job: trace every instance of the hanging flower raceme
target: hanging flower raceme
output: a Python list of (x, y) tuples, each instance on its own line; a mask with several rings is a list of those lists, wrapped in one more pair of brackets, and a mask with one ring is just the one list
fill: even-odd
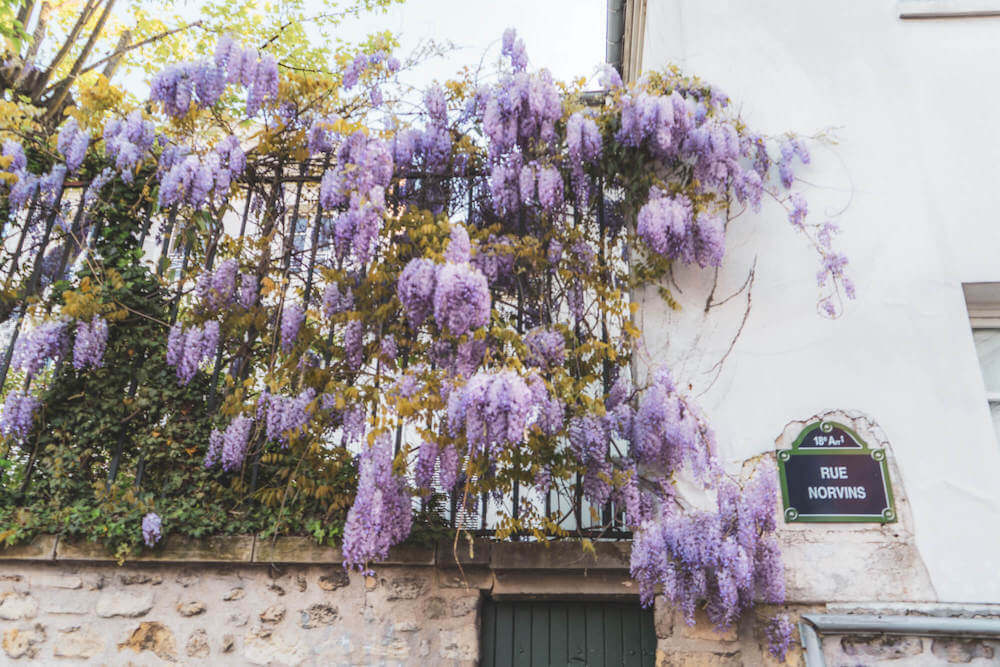
[(291, 303), (286, 305), (282, 313), (282, 317), (280, 329), (281, 346), (283, 351), (289, 352), (295, 344), (300, 329), (305, 320), (305, 312), (301, 304), (297, 303)]
[(244, 279), (248, 276), (240, 276), (238, 262), (231, 257), (222, 261), (214, 271), (206, 271), (199, 276), (195, 285), (195, 292), (200, 307), (207, 312), (215, 312), (231, 304), (235, 298), (237, 275)]
[(465, 385), (453, 391), (448, 399), (447, 420), (450, 433), (454, 436), (463, 435), (468, 443), (470, 456), (485, 453), (494, 457), (501, 447), (522, 441), (531, 418), (533, 406), (533, 394), (524, 379), (515, 372), (508, 370), (493, 372), (481, 371), (472, 376)]
[(175, 367), (178, 378), (182, 385), (188, 384), (194, 376), (202, 362), (214, 359), (219, 344), (219, 323), (210, 319), (201, 326), (194, 326), (186, 329), (179, 323), (174, 324), (170, 330), (167, 343), (166, 360), (168, 365)]
[(37, 374), (49, 361), (58, 361), (64, 353), (67, 347), (66, 322), (61, 320), (47, 320), (17, 338), (11, 361), (12, 368), (23, 371), (29, 378)]
[(162, 521), (159, 515), (151, 512), (145, 515), (142, 521), (142, 533), (143, 539), (147, 547), (152, 547), (156, 545), (162, 537)]
[(75, 118), (71, 117), (63, 126), (58, 136), (57, 146), (60, 153), (64, 156), (67, 168), (70, 172), (74, 172), (81, 166), (90, 142), (90, 135), (80, 128)]
[(265, 416), (265, 431), (268, 439), (287, 443), (290, 436), (304, 428), (310, 421), (314, 408), (313, 403), (317, 396), (316, 390), (310, 387), (304, 390), (295, 396), (287, 396), (265, 393), (259, 400), (259, 410), (263, 409)]
[(115, 169), (119, 172), (126, 183), (133, 183), (135, 169), (148, 155), (156, 138), (153, 122), (144, 120), (141, 110), (134, 110), (125, 119), (111, 118), (104, 127), (103, 135), (106, 156), (115, 160)]
[(484, 326), (489, 320), (491, 305), (489, 286), (485, 276), (470, 264), (466, 263), (459, 264), (448, 262), (437, 271), (433, 303), (435, 320), (440, 328), (458, 337), (471, 330)]
[(387, 433), (376, 438), (374, 445), (363, 450), (359, 458), (358, 488), (354, 503), (348, 513), (344, 532), (343, 553), (345, 565), (362, 570), (370, 563), (387, 558), (391, 547), (400, 542), (409, 535), (412, 524), (411, 502), (404, 480), (393, 472), (392, 439)]
[(79, 322), (77, 328), (73, 351), (73, 365), (78, 371), (88, 366), (92, 368), (98, 368), (102, 366), (109, 331), (107, 321), (97, 315), (89, 322)]
[(33, 425), (35, 414), (41, 404), (40, 400), (26, 390), (16, 390), (9, 391), (1, 408), (0, 406), (0, 433), (5, 437), (10, 437), (21, 440), (27, 437)]
[(228, 472), (238, 469), (242, 464), (246, 456), (247, 449), (254, 424), (254, 419), (243, 415), (237, 415), (223, 432), (214, 428), (210, 436), (209, 447), (207, 451), (204, 464), (206, 468), (214, 466), (217, 462), (221, 462), (221, 468)]

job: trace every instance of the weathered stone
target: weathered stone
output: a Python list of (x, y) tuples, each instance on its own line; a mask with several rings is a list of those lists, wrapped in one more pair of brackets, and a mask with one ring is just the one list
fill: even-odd
[(319, 587), (325, 591), (332, 591), (350, 585), (350, 578), (347, 572), (341, 568), (338, 568), (325, 575), (320, 576), (318, 582)]
[(232, 634), (228, 634), (223, 636), (221, 644), (220, 649), (222, 653), (230, 653), (234, 650), (235, 646), (235, 638)]
[(392, 629), (397, 632), (402, 632), (406, 633), (418, 631), (420, 628), (416, 622), (412, 620), (406, 620), (395, 624)]
[(426, 658), (430, 655), (431, 649), (431, 645), (429, 640), (423, 638), (419, 645), (418, 652), (418, 656)]
[(307, 586), (308, 586), (306, 578), (301, 572), (295, 575), (294, 580), (296, 587), (299, 592), (303, 592), (307, 590)]
[(37, 657), (39, 647), (46, 639), (45, 627), (40, 624), (36, 624), (32, 627), (12, 628), (3, 633), (2, 645), (5, 652), (9, 657), (14, 659), (25, 657), (32, 659)]
[(439, 635), (440, 647), (439, 653), (440, 657), (451, 660), (473, 660), (477, 658), (479, 653), (478, 638), (475, 627), (470, 626), (457, 631), (441, 631)]
[(71, 589), (80, 589), (83, 585), (83, 581), (80, 576), (45, 573), (31, 577), (31, 585), (35, 587), (41, 587)]
[(249, 621), (249, 614), (232, 613), (228, 619), (228, 623), (237, 627), (242, 627), (247, 625)]
[(137, 652), (151, 651), (163, 660), (176, 661), (176, 644), (174, 636), (170, 629), (158, 622), (141, 622), (126, 640), (118, 645), (119, 650), (127, 648)]
[(149, 592), (137, 593), (111, 592), (102, 594), (98, 599), (96, 606), (96, 615), (105, 618), (119, 616), (131, 618), (140, 617), (149, 612), (153, 605), (153, 594)]
[(980, 640), (972, 639), (966, 640), (941, 638), (933, 641), (931, 649), (934, 656), (945, 659), (950, 663), (968, 663), (977, 658), (984, 658), (991, 661), (995, 655), (993, 647)]
[(40, 613), (44, 614), (77, 615), (93, 613), (94, 600), (92, 596), (82, 593), (73, 595), (46, 595), (41, 597), (40, 606)]
[(408, 642), (403, 637), (398, 637), (386, 636), (380, 645), (372, 647), (371, 655), (381, 658), (387, 658), (401, 660), (410, 656), (410, 648)]
[(631, 542), (594, 542), (588, 550), (584, 550), (579, 543), (570, 541), (558, 542), (543, 543), (521, 542), (497, 542), (491, 545), (490, 562), (494, 569), (503, 570), (525, 569), (532, 570), (554, 569), (561, 571), (576, 569), (581, 570), (595, 569), (628, 571), (630, 562)]
[(268, 590), (274, 593), (279, 596), (284, 596), (286, 592), (284, 588), (276, 583), (272, 582), (268, 587)]
[(182, 586), (186, 588), (196, 584), (200, 582), (200, 576), (193, 572), (185, 571), (180, 573), (175, 577), (175, 581)]
[(103, 590), (103, 589), (107, 583), (107, 578), (103, 575), (99, 574), (94, 576), (88, 576), (85, 581), (85, 584), (88, 590), (92, 591), (99, 590)]
[(260, 620), (266, 623), (278, 623), (282, 621), (286, 613), (286, 608), (284, 605), (276, 604), (268, 607), (259, 615)]
[(378, 581), (376, 577), (370, 576), (365, 576), (365, 589), (368, 591), (372, 591), (376, 589), (378, 585)]
[(656, 667), (738, 667), (743, 665), (739, 651), (727, 652), (665, 651), (657, 650), (656, 657)]
[(314, 628), (323, 625), (331, 625), (338, 619), (339, 615), (337, 608), (327, 604), (314, 604), (309, 607), (301, 611), (301, 626), (306, 629)]
[(881, 635), (876, 637), (846, 636), (841, 638), (841, 648), (846, 655), (891, 660), (917, 655), (923, 652), (923, 646), (920, 638), (912, 637), (902, 637)]
[(343, 560), (340, 549), (331, 547), (320, 546), (314, 539), (306, 537), (280, 537), (275, 539), (260, 539), (255, 543), (253, 558), (254, 562), (277, 563), (337, 563)]
[(679, 635), (684, 638), (714, 641), (738, 641), (738, 630), (735, 625), (720, 633), (709, 620), (704, 610), (698, 609), (695, 613), (693, 626), (688, 624), (682, 613), (678, 611), (673, 627), (679, 628)]
[(37, 614), (38, 610), (38, 604), (30, 595), (13, 592), (0, 593), (0, 619), (7, 620), (33, 619)]
[(0, 582), (20, 582), (24, 579), (22, 575), (18, 574), (0, 574)]
[(119, 580), (122, 585), (134, 585), (145, 584), (158, 585), (162, 584), (162, 576), (158, 575), (152, 575), (145, 573), (136, 572), (119, 575)]
[(447, 604), (443, 598), (435, 596), (427, 599), (424, 603), (423, 608), (424, 616), (429, 619), (438, 619), (444, 617), (448, 612)]
[(207, 632), (203, 629), (197, 629), (190, 635), (185, 648), (185, 652), (188, 657), (201, 658), (207, 657), (210, 652), (207, 636)]
[(57, 538), (53, 535), (40, 535), (28, 542), (12, 546), (0, 547), (0, 560), (12, 559), (21, 560), (51, 560), (55, 557)]
[(394, 578), (389, 584), (387, 600), (411, 599), (415, 599), (425, 592), (427, 584), (423, 578), (405, 576)]
[(465, 616), (475, 611), (479, 605), (479, 595), (475, 596), (467, 596), (456, 599), (452, 604), (451, 615), (454, 617), (458, 617)]
[(206, 609), (205, 603), (200, 601), (189, 601), (187, 602), (181, 602), (176, 606), (177, 611), (181, 616), (188, 617), (195, 616), (204, 613)]
[(243, 656), (250, 664), (263, 665), (277, 664), (293, 666), (301, 664), (307, 658), (307, 647), (299, 644), (288, 642), (281, 637), (270, 632), (257, 632), (251, 631), (244, 638)]
[(61, 630), (56, 637), (53, 646), (53, 655), (56, 657), (78, 659), (88, 659), (103, 652), (105, 647), (105, 638), (88, 626), (77, 626)]
[(242, 599), (245, 595), (245, 590), (241, 587), (237, 587), (232, 589), (222, 597), (224, 601), (236, 601)]

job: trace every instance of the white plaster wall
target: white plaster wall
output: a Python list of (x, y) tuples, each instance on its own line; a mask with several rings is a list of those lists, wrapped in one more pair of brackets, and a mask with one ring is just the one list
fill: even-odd
[(894, 0), (758, 0), (752, 3), (721, 0), (648, 0), (643, 66), (649, 70), (673, 62), (725, 89), (751, 125), (772, 135), (789, 130), (809, 136), (835, 127), (836, 146), (812, 142), (813, 164), (800, 172), (813, 221), (843, 210), (838, 219), (844, 231), (836, 243), (848, 254), (859, 297), (836, 322), (819, 317), (816, 308), (818, 259), (773, 203), (757, 215), (743, 215), (730, 227), (728, 260), (720, 274), (717, 294), (727, 294), (740, 287), (756, 257), (752, 305), (745, 328), (714, 383), (709, 369), (721, 358), (740, 323), (746, 302), (737, 298), (703, 316), (711, 273), (684, 269), (676, 276), (685, 310), (671, 314), (651, 291), (643, 299), (646, 363), (671, 363), (682, 380), (690, 382), (718, 432), (722, 456), (731, 464), (771, 449), (787, 423), (829, 409), (861, 410), (879, 423), (891, 443), (912, 510), (916, 542), (939, 600), (958, 602), (1000, 601), (1000, 455), (987, 408), (961, 288), (962, 281), (1000, 281), (1000, 18), (901, 20)]

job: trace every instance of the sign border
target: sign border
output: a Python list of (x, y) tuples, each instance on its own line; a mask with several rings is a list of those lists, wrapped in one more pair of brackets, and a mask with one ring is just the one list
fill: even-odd
[[(786, 523), (892, 523), (897, 521), (885, 449), (870, 449), (866, 442), (852, 429), (838, 422), (819, 420), (806, 425), (793, 443), (791, 449), (781, 449), (776, 452), (782, 496), (784, 518)], [(886, 507), (878, 514), (859, 514), (855, 515), (833, 514), (800, 514), (796, 508), (790, 506), (785, 464), (792, 456), (812, 456), (830, 454), (867, 455), (879, 463), (885, 490)], [(800, 450), (799, 446), (808, 434), (817, 428), (827, 431), (835, 427), (845, 430), (862, 448), (850, 447), (810, 448)]]

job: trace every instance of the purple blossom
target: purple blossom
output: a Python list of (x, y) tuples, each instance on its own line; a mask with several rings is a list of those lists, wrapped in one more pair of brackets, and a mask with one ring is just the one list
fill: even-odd
[(11, 139), (4, 139), (1, 156), (11, 158), (11, 162), (5, 169), (10, 172), (18, 172), (27, 168), (27, 159), (21, 144), (15, 140)]
[(223, 433), (214, 428), (210, 436), (210, 444), (205, 461), (205, 467), (211, 467), (216, 461), (221, 459), (221, 466), (223, 470), (228, 472), (238, 469), (242, 464), (245, 458), (250, 435), (253, 430), (254, 419), (243, 415), (238, 415), (230, 423)]
[(423, 489), (430, 489), (433, 481), (433, 476), (438, 455), (438, 447), (434, 442), (425, 440), (421, 444), (418, 450), (418, 456), (417, 461), (414, 467), (414, 483), (416, 487)]
[(563, 201), (563, 183), (562, 176), (558, 170), (552, 167), (546, 167), (539, 170), (537, 179), (538, 195), (539, 202), (544, 210), (550, 212), (554, 212), (561, 208)]
[(151, 512), (144, 516), (141, 527), (143, 539), (147, 547), (151, 548), (157, 544), (162, 537), (162, 520), (158, 514)]
[(412, 328), (417, 329), (433, 311), (437, 269), (433, 261), (425, 258), (414, 258), (409, 261), (400, 274), (397, 283), (397, 294), (407, 318)]
[(602, 139), (596, 122), (582, 112), (574, 112), (567, 121), (566, 136), (568, 153), (575, 164), (580, 165), (593, 162), (600, 154), (602, 146)]
[(194, 376), (202, 362), (213, 359), (218, 349), (219, 335), (219, 323), (210, 319), (201, 326), (194, 326), (186, 330), (180, 323), (175, 323), (169, 332), (167, 345), (166, 358), (167, 364), (175, 367), (178, 378), (182, 385), (187, 385)]
[(485, 276), (478, 270), (467, 264), (447, 263), (439, 270), (434, 295), (434, 317), (439, 327), (447, 330), (453, 335), (459, 336), (473, 329), (483, 326), (489, 321), (491, 300), (488, 283)]
[(468, 233), (465, 228), (457, 224), (453, 224), (450, 233), (450, 239), (445, 256), (446, 261), (450, 262), (459, 263), (469, 262), (471, 258), (471, 244)]
[(59, 359), (65, 350), (66, 346), (66, 322), (59, 320), (49, 320), (41, 324), (17, 339), (13, 352), (11, 364), (13, 368), (23, 371), (28, 377), (32, 377), (40, 371), (49, 361)]
[(380, 351), (384, 359), (390, 362), (396, 361), (398, 351), (395, 337), (391, 335), (385, 335), (380, 342)]
[(305, 313), (301, 304), (297, 303), (286, 304), (282, 316), (280, 330), (281, 347), (283, 351), (287, 353), (293, 348), (301, 327), (305, 320)]
[(328, 318), (336, 314), (349, 311), (354, 309), (354, 299), (352, 291), (349, 286), (342, 292), (338, 283), (332, 282), (325, 287), (322, 299), (324, 312)]
[(455, 486), (458, 480), (460, 460), (458, 451), (454, 445), (448, 445), (439, 451), (439, 481), (442, 489), (446, 491), (451, 491)]
[(248, 93), (246, 105), (247, 117), (254, 117), (264, 104), (277, 99), (279, 88), (279, 77), (277, 63), (271, 54), (264, 53), (257, 64), (252, 83), (248, 85)]
[(808, 212), (808, 205), (806, 200), (801, 194), (796, 192), (791, 194), (789, 198), (792, 208), (789, 214), (789, 220), (792, 225), (798, 229), (802, 229), (805, 218)]
[(78, 371), (87, 366), (97, 368), (102, 366), (109, 331), (107, 321), (95, 315), (89, 323), (85, 322), (78, 323), (73, 352), (73, 365)]
[(60, 152), (65, 157), (67, 170), (74, 172), (82, 165), (90, 140), (89, 134), (80, 128), (75, 118), (71, 117), (62, 128), (58, 136), (57, 145)]
[(249, 274), (243, 274), (240, 278), (240, 283), (238, 301), (241, 306), (248, 310), (256, 303), (257, 297), (257, 278)]
[(791, 645), (794, 631), (794, 627), (787, 615), (778, 615), (771, 618), (765, 626), (764, 634), (767, 640), (769, 653), (777, 660), (783, 663), (788, 650)]
[(27, 437), (33, 425), (34, 415), (41, 403), (39, 399), (25, 390), (14, 389), (8, 392), (0, 412), (0, 432), (5, 437), (11, 437), (21, 440)]
[(363, 339), (364, 329), (362, 321), (358, 319), (352, 319), (347, 324), (344, 334), (344, 358), (349, 368), (355, 371), (360, 370), (364, 359), (364, 350)]
[(688, 263), (694, 259), (693, 236), (694, 219), (690, 202), (683, 195), (670, 196), (658, 188), (652, 188), (648, 202), (640, 209), (637, 218), (637, 234), (646, 243), (648, 247), (658, 254), (671, 258), (678, 258)]
[[(312, 412), (311, 405), (315, 399), (317, 394), (316, 390), (310, 387), (302, 391), (296, 396), (288, 396), (269, 394), (266, 398), (265, 432), (268, 439), (281, 441), (287, 443), (289, 436), (303, 429), (309, 422)], [(250, 428), (245, 425), (240, 428)]]
[(565, 361), (566, 356), (565, 347), (565, 341), (563, 335), (559, 331), (536, 328), (526, 334), (524, 340), (528, 350), (528, 354), (525, 360), (529, 365), (545, 368), (561, 366)]
[(533, 395), (525, 380), (513, 371), (503, 370), (496, 372), (479, 371), (461, 388), (452, 392), (448, 399), (447, 418), (449, 431), (454, 437), (464, 433), (472, 455), (485, 451), (495, 456), (502, 446), (521, 442), (528, 426), (533, 404)]
[(386, 434), (377, 438), (373, 446), (365, 448), (359, 457), (358, 487), (354, 503), (349, 511), (344, 529), (343, 552), (345, 567), (365, 568), (369, 562), (387, 559), (391, 547), (405, 539), (409, 535), (412, 524), (411, 504), (404, 480), (394, 473), (392, 467), (392, 442), (390, 436)]

